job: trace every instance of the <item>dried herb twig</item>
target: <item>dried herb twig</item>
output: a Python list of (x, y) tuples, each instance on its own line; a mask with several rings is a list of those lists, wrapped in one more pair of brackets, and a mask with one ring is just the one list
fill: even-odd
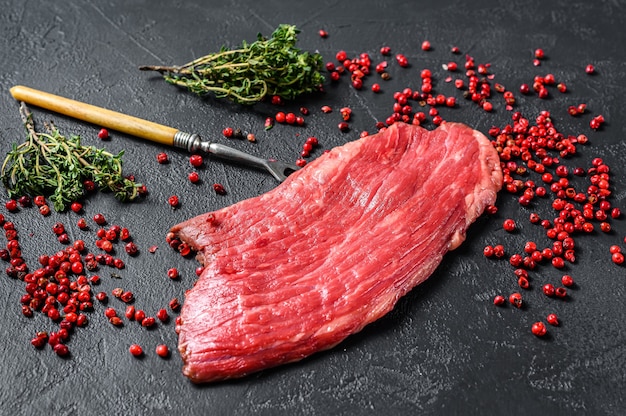
[(323, 64), (321, 54), (302, 52), (296, 46), (298, 29), (291, 25), (280, 25), (269, 39), (264, 39), (259, 33), (257, 41), (248, 44), (244, 41), (241, 48), (232, 50), (223, 47), (219, 52), (204, 56), (181, 66), (143, 66), (139, 69), (161, 72), (168, 83), (185, 87), (191, 91), (201, 95), (212, 92), (219, 98), (227, 98), (242, 104), (253, 104), (269, 96), (277, 95), (285, 99), (293, 99), (302, 94), (318, 91), (324, 80), (320, 72)]
[(20, 107), (20, 114), (26, 128), (28, 136), (27, 141), (18, 145), (14, 143), (12, 150), (7, 154), (0, 172), (0, 177), (11, 198), (27, 195), (32, 196), (42, 195), (50, 198), (58, 212), (65, 210), (69, 204), (80, 199), (85, 193), (84, 180), (92, 180), (101, 191), (112, 191), (121, 201), (134, 200), (138, 195), (142, 185), (122, 176), (122, 161), (123, 151), (116, 155), (95, 147), (81, 145), (79, 136), (63, 137), (53, 124), (46, 125), (47, 133), (40, 133), (35, 130), (32, 115), (23, 102)]

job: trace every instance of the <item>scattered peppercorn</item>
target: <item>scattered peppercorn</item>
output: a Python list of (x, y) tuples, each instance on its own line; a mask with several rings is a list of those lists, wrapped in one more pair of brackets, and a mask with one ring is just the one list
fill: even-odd
[(574, 279), (569, 275), (563, 275), (561, 279), (562, 284), (566, 287), (572, 287), (574, 284)]
[(169, 159), (167, 154), (165, 152), (161, 152), (156, 155), (157, 162), (160, 164), (163, 164), (168, 163)]
[(179, 198), (175, 195), (173, 195), (168, 198), (168, 204), (173, 208), (177, 208), (179, 205)]
[(107, 129), (103, 128), (98, 132), (98, 137), (103, 140), (105, 140), (109, 138), (109, 133)]
[(99, 225), (103, 225), (106, 224), (106, 220), (103, 214), (97, 213), (99, 214), (95, 214), (93, 218), (94, 222)]
[(203, 157), (200, 155), (196, 154), (189, 156), (189, 161), (192, 166), (197, 168), (198, 167), (202, 166), (203, 162)]
[(69, 355), (69, 349), (66, 344), (59, 343), (53, 347), (54, 352), (59, 356), (61, 357), (65, 357)]
[(197, 183), (200, 181), (200, 177), (198, 173), (194, 171), (195, 172), (191, 172), (188, 174), (188, 178), (191, 183)]
[(213, 186), (214, 191), (218, 194), (220, 195), (224, 195), (227, 193), (225, 188), (222, 184), (218, 183), (214, 183)]
[(399, 66), (404, 67), (408, 67), (409, 65), (408, 58), (403, 54), (397, 54), (395, 58)]
[(234, 131), (231, 127), (227, 127), (223, 129), (222, 134), (227, 138), (232, 138), (234, 133)]
[(512, 232), (516, 230), (516, 224), (514, 220), (512, 219), (506, 219), (503, 224), (503, 229), (508, 232)]
[(171, 279), (178, 279), (179, 275), (178, 269), (176, 268), (170, 268), (167, 272), (168, 277)]
[(532, 325), (531, 330), (533, 334), (539, 337), (544, 337), (547, 333), (547, 329), (544, 323), (539, 321), (540, 322), (536, 322)]
[(82, 204), (78, 202), (75, 202), (70, 205), (70, 209), (74, 212), (76, 213), (80, 213), (81, 212), (83, 208)]
[(495, 296), (493, 301), (494, 305), (499, 306), (500, 306), (504, 305), (506, 301), (505, 297), (501, 295), (496, 295), (498, 296)]
[(156, 321), (154, 317), (148, 316), (139, 321), (140, 322), (142, 327), (148, 328), (152, 328), (156, 323)]
[(281, 111), (282, 112), (277, 112), (274, 117), (276, 122), (281, 124), (286, 122), (286, 115), (285, 113)]
[(558, 326), (559, 324), (558, 318), (556, 314), (552, 313), (548, 315), (547, 314), (546, 320), (550, 325), (554, 326)]
[(170, 300), (168, 305), (171, 310), (175, 312), (176, 312), (180, 309), (180, 305), (181, 307), (179, 300), (176, 298), (174, 298)]
[(134, 319), (136, 321), (140, 323), (146, 318), (146, 315), (144, 311), (142, 310), (135, 310)]
[(7, 210), (12, 212), (17, 211), (18, 207), (18, 204), (16, 200), (12, 199), (11, 199), (5, 203), (5, 206)]
[(297, 118), (295, 114), (293, 112), (289, 112), (285, 114), (285, 122), (292, 125), (296, 123)]
[(162, 322), (166, 322), (169, 320), (169, 316), (166, 309), (161, 309), (157, 312), (156, 317)]
[(129, 352), (135, 357), (140, 357), (143, 355), (143, 351), (142, 347), (137, 344), (131, 344), (129, 348)]
[(112, 316), (114, 317), (109, 318), (109, 322), (114, 326), (119, 327), (123, 326), (123, 321), (117, 316)]
[(522, 294), (516, 292), (512, 293), (509, 297), (509, 303), (516, 307), (517, 308), (521, 308), (523, 304)]

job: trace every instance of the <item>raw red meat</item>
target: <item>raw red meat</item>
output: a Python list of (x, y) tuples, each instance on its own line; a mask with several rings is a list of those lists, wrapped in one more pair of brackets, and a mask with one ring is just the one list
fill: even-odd
[(180, 239), (195, 248), (206, 267), (196, 284), (187, 294), (177, 327), (185, 374), (195, 382), (205, 382), (242, 376), (265, 368), (299, 360), (313, 353), (330, 348), (390, 311), (399, 298), (431, 275), (446, 252), (460, 246), (470, 224), (494, 201), (502, 183), (498, 154), (485, 136), (462, 124), (446, 123), (433, 131), (399, 122), (382, 132), (333, 149), (294, 174), (272, 191), (214, 212), (198, 216), (171, 228)]

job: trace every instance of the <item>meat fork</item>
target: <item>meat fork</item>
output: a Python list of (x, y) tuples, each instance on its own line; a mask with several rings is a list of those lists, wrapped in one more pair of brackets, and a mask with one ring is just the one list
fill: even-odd
[(280, 182), (284, 181), (288, 175), (299, 169), (299, 167), (274, 160), (263, 159), (222, 144), (202, 140), (198, 134), (191, 134), (166, 126), (146, 120), (113, 111), (34, 89), (19, 85), (9, 89), (15, 99), (74, 118), (144, 139), (184, 149), (192, 153), (200, 151), (221, 158), (265, 170)]

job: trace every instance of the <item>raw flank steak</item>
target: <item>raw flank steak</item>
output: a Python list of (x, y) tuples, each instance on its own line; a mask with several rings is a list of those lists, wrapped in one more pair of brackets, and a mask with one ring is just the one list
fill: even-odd
[(198, 216), (173, 227), (171, 231), (195, 249), (205, 268), (195, 285), (187, 294), (176, 329), (179, 335), (179, 347), (184, 363), (183, 373), (196, 383), (240, 377), (266, 368), (300, 360), (316, 352), (331, 348), (389, 312), (400, 298), (431, 275), (447, 251), (455, 249), (464, 241), (466, 231), (488, 205), (495, 202), (502, 180), (498, 154), (484, 135), (462, 124), (446, 122), (433, 131), (397, 122), (381, 132), (349, 143), (324, 154), (294, 174), (272, 191), (219, 210)]

